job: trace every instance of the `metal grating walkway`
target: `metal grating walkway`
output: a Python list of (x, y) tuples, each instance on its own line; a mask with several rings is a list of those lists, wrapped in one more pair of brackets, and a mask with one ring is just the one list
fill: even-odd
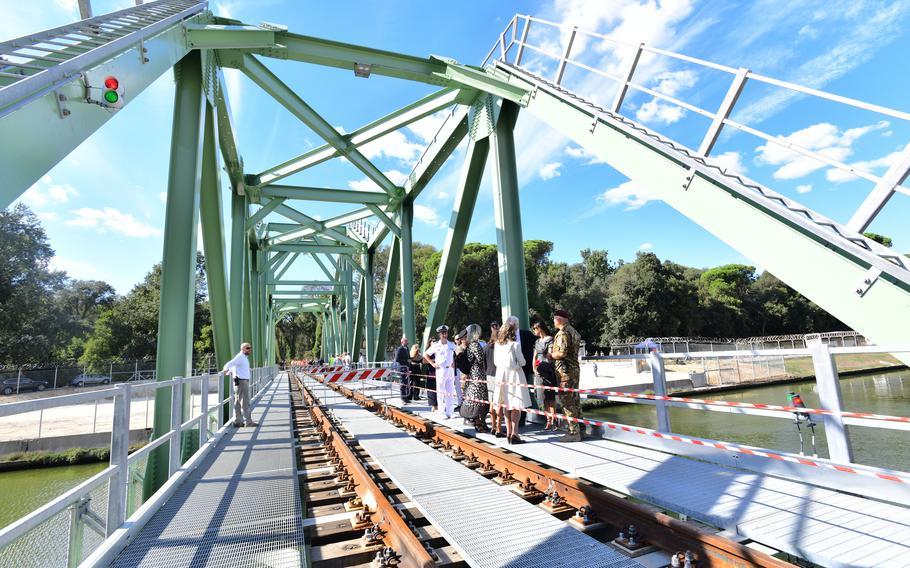
[(326, 406), (399, 488), (434, 525), (471, 566), (512, 568), (551, 567), (587, 567), (634, 568), (642, 565), (569, 526), (511, 492), (452, 460), (372, 413), (310, 379), (306, 379), (308, 385)]
[(112, 566), (121, 567), (177, 568), (182, 567), (270, 567), (293, 568), (306, 566), (300, 508), (287, 377), (283, 373), (263, 394), (252, 410), (259, 427), (235, 429), (226, 434), (208, 456), (144, 528), (137, 538), (124, 549)]
[[(582, 443), (562, 444), (551, 442), (558, 434), (536, 432), (533, 426), (521, 435), (528, 443), (517, 446), (509, 446), (509, 450), (576, 476), (715, 526), (724, 528), (747, 538), (828, 567), (906, 567), (910, 556), (910, 508), (878, 501), (749, 471), (743, 471), (605, 439), (589, 439)], [(425, 405), (408, 404), (409, 411), (459, 431), (465, 431), (492, 444), (504, 445), (503, 441), (487, 434), (477, 434), (459, 418), (448, 420)], [(385, 399), (391, 404), (401, 407), (401, 400), (386, 384), (363, 384), (365, 393)]]

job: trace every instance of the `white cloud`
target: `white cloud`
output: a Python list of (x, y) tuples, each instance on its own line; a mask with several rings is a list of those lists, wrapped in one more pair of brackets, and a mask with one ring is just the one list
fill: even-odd
[[(348, 185), (351, 189), (361, 191), (381, 191), (381, 188), (369, 178), (361, 178), (363, 179), (348, 182)], [(398, 170), (389, 170), (381, 172), (396, 186), (401, 186), (407, 179), (409, 174), (403, 172)]]
[(539, 175), (542, 180), (548, 180), (557, 177), (561, 175), (559, 169), (563, 164), (560, 162), (550, 162), (541, 167), (538, 172)]
[(668, 125), (679, 121), (685, 114), (685, 109), (674, 105), (663, 103), (656, 99), (643, 103), (636, 112), (636, 118), (641, 122), (651, 122), (662, 123)]
[[(875, 173), (876, 170), (890, 167), (900, 159), (902, 152), (897, 151), (877, 159), (866, 161), (860, 161), (849, 164), (851, 168), (867, 173)], [(834, 183), (842, 183), (852, 181), (860, 178), (846, 171), (836, 168), (832, 168), (826, 171), (826, 179)]]
[(697, 76), (694, 71), (686, 69), (677, 71), (667, 71), (657, 74), (652, 80), (654, 90), (663, 94), (674, 97), (683, 90), (693, 87), (697, 81)]
[(640, 245), (637, 250), (641, 250), (641, 251), (654, 249), (653, 248), (653, 244), (649, 242), (645, 242)]
[(58, 218), (58, 214), (55, 212), (38, 212), (36, 214), (38, 218), (46, 222), (51, 221), (56, 221)]
[(55, 0), (55, 3), (61, 8), (71, 13), (75, 14), (79, 14), (78, 4), (78, 0)]
[(832, 123), (819, 123), (778, 138), (786, 144), (784, 145), (768, 142), (756, 148), (756, 163), (780, 166), (773, 174), (774, 179), (798, 179), (826, 166), (823, 162), (790, 149), (786, 145), (798, 146), (802, 148), (842, 162), (852, 154), (852, 145), (862, 136), (872, 131), (886, 129), (890, 126), (885, 120), (874, 124), (842, 131)]
[(93, 265), (89, 263), (74, 260), (58, 256), (54, 256), (49, 263), (49, 268), (54, 271), (65, 271), (70, 278), (90, 280), (93, 279), (106, 279), (109, 275), (101, 271)]
[(445, 191), (439, 190), (434, 192), (433, 196), (438, 199), (443, 200), (448, 199), (451, 195)]
[(569, 146), (565, 148), (565, 154), (573, 158), (586, 160), (585, 165), (600, 164), (604, 164), (608, 162), (602, 160), (596, 155), (584, 148), (576, 146)]
[(65, 203), (69, 201), (71, 197), (75, 197), (79, 195), (78, 191), (69, 184), (58, 184), (54, 183), (50, 175), (45, 175), (24, 193), (21, 197), (22, 202), (35, 209), (41, 208), (47, 205), (57, 205)]
[(407, 129), (417, 135), (425, 144), (429, 144), (433, 139), (443, 124), (450, 114), (450, 110), (442, 110), (423, 118), (407, 126)]
[(812, 188), (813, 188), (811, 184), (806, 184), (808, 185), (799, 185), (796, 187), (796, 191), (801, 194), (811, 192)]
[(729, 151), (718, 155), (709, 157), (709, 161), (718, 166), (725, 171), (743, 174), (747, 172), (747, 168), (742, 162), (742, 157), (739, 152)]
[(167, 201), (167, 193), (165, 192), (160, 192), (159, 195), (160, 200), (164, 203), (168, 202)]
[(82, 208), (71, 211), (75, 218), (65, 222), (66, 225), (82, 227), (96, 228), (101, 232), (112, 232), (138, 238), (154, 237), (163, 235), (162, 230), (137, 220), (131, 215), (110, 207), (106, 207), (102, 209)]
[(628, 181), (616, 187), (608, 190), (597, 197), (597, 201), (608, 207), (617, 206), (624, 206), (626, 211), (638, 209), (651, 201), (656, 201), (658, 198), (647, 190), (643, 188), (633, 181)]
[(362, 154), (369, 159), (381, 158), (389, 158), (396, 159), (409, 164), (415, 160), (424, 150), (424, 145), (413, 142), (401, 131), (393, 131), (359, 148)]
[(446, 223), (442, 221), (436, 209), (420, 204), (414, 203), (414, 217), (418, 220), (428, 225), (434, 226), (445, 227)]

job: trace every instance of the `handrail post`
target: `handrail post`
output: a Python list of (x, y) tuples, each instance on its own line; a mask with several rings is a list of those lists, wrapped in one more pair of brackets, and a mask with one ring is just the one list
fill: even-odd
[[(649, 355), (649, 361), (651, 369), (655, 395), (659, 397), (663, 397), (667, 396), (667, 390), (666, 377), (663, 360), (656, 351), (652, 351)], [(671, 433), (669, 413), (669, 409), (665, 401), (657, 400), (655, 405), (657, 415), (658, 431), (662, 433)]]
[[(519, 43), (518, 51), (517, 51), (515, 63), (516, 66), (520, 66), (522, 57), (530, 26), (531, 26), (531, 20), (529, 16), (525, 16), (525, 23)], [(517, 25), (517, 17), (516, 19), (516, 27)]]
[(571, 34), (567, 44), (565, 52), (559, 64), (555, 80), (555, 84), (559, 85), (561, 83), (565, 70), (566, 64), (570, 57), (570, 55), (577, 32), (577, 26), (572, 28)]
[(644, 48), (644, 44), (640, 42), (621, 83), (618, 89), (612, 105), (611, 106), (611, 112), (618, 113), (620, 109), (625, 96), (628, 90), (628, 86), (631, 82), (638, 63)]
[(67, 568), (75, 568), (81, 564), (82, 560), (84, 528), (85, 528), (83, 517), (90, 501), (89, 497), (84, 497), (70, 507), (70, 518), (69, 537), (67, 551)]
[(127, 382), (116, 386), (118, 392), (114, 397), (114, 411), (112, 425), (110, 455), (110, 465), (118, 467), (109, 480), (108, 497), (108, 505), (106, 527), (106, 536), (109, 536), (125, 522), (127, 507), (126, 499), (129, 484), (128, 457), (129, 452), (131, 387)]
[(179, 469), (181, 465), (183, 406), (183, 393), (185, 381), (183, 377), (175, 377), (175, 384), (171, 386), (172, 395), (171, 402), (170, 428), (172, 432), (169, 442), (169, 448), (168, 477), (173, 476), (175, 472)]
[(208, 371), (201, 377), (201, 388), (200, 411), (201, 417), (199, 429), (199, 444), (202, 445), (207, 441), (208, 437), (209, 408), (208, 404), (209, 390), (209, 375)]
[(749, 70), (741, 67), (737, 72), (699, 148), (698, 153), (703, 156), (707, 157), (717, 140), (723, 127), (724, 122), (730, 115), (734, 106), (742, 92), (748, 78)]
[(224, 405), (224, 382), (221, 372), (215, 374), (216, 378), (218, 402), (217, 406), (218, 410), (216, 417), (217, 423), (219, 429), (226, 422), (225, 417), (226, 415)]
[(843, 463), (853, 463), (853, 458), (852, 448), (847, 427), (844, 423), (841, 413), (844, 409), (838, 374), (835, 362), (828, 345), (819, 340), (807, 342), (812, 358), (821, 406), (823, 409), (830, 410), (832, 414), (823, 416), (826, 437), (830, 459)]

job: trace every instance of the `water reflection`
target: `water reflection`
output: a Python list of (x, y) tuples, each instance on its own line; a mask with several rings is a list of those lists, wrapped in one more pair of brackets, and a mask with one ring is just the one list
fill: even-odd
[[(799, 434), (792, 420), (678, 408), (670, 408), (672, 431), (688, 435), (733, 442), (789, 452), (798, 453), (800, 448)], [(846, 410), (900, 416), (910, 416), (910, 371), (904, 370), (845, 378), (840, 381)], [(910, 431), (892, 430), (855, 426), (849, 426), (855, 462), (906, 471), (910, 470)], [(734, 392), (710, 394), (707, 398), (755, 403), (788, 404), (787, 393), (791, 391), (799, 392), (808, 407), (819, 408), (820, 404), (816, 385), (811, 382), (795, 382), (776, 385), (756, 387)], [(657, 427), (655, 410), (651, 405), (629, 404), (588, 411), (587, 417), (653, 428)], [(817, 442), (819, 457), (828, 457), (824, 428), (819, 419)], [(807, 453), (811, 453), (810, 436), (803, 425)]]

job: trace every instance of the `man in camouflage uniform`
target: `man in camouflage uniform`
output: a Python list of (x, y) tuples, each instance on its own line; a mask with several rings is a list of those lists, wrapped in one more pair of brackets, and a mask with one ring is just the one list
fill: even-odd
[[(554, 314), (554, 325), (558, 330), (553, 344), (551, 353), (561, 388), (579, 389), (580, 369), (578, 355), (581, 339), (579, 334), (569, 323), (569, 314), (563, 310), (556, 310)], [(581, 418), (581, 409), (579, 392), (571, 391), (559, 393), (563, 414), (571, 418)], [(583, 430), (577, 422), (569, 420), (567, 427), (567, 434), (556, 440), (562, 442), (574, 442), (581, 441)]]

